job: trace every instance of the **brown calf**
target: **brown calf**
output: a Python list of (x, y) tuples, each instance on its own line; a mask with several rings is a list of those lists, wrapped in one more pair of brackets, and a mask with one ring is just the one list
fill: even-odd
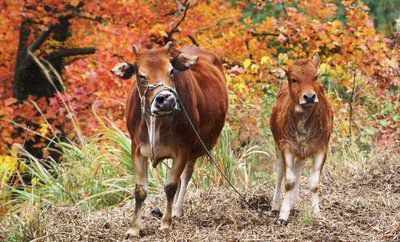
[(152, 161), (153, 168), (164, 159), (173, 159), (173, 164), (165, 185), (165, 191), (167, 199), (166, 210), (161, 222), (161, 229), (170, 228), (173, 217), (181, 214), (185, 194), (188, 183), (191, 178), (196, 159), (205, 153), (182, 110), (181, 104), (183, 105), (208, 149), (212, 149), (216, 142), (224, 125), (228, 104), (228, 98), (225, 78), (220, 60), (216, 56), (197, 47), (187, 47), (180, 51), (172, 48), (170, 41), (166, 46), (158, 49), (140, 51), (134, 46), (136, 59), (134, 64), (125, 63), (118, 63), (111, 72), (120, 77), (126, 79), (136, 75), (127, 102), (126, 122), (132, 141), (132, 158), (134, 167), (135, 189), (135, 209), (132, 226), (127, 232), (125, 237), (139, 236), (141, 207), (147, 195), (148, 158)]
[[(273, 213), (280, 211), (278, 222), (280, 224), (286, 224), (292, 207), (298, 198), (299, 194), (300, 180), (305, 161), (311, 156), (313, 158), (313, 162), (309, 185), (311, 194), (311, 204), (314, 212), (319, 214), (318, 189), (321, 172), (326, 159), (329, 140), (332, 132), (333, 124), (333, 113), (331, 105), (326, 97), (322, 86), (317, 80), (317, 71), (320, 60), (318, 54), (315, 54), (312, 60), (300, 60), (293, 63), (285, 73), (288, 80), (288, 84), (284, 84), (277, 96), (276, 101), (271, 109), (271, 116), (270, 120), (271, 130), (274, 137), (277, 156), (277, 164), (276, 185), (272, 208)], [(285, 194), (282, 204), (281, 193), (281, 184), (283, 176), (285, 177)]]

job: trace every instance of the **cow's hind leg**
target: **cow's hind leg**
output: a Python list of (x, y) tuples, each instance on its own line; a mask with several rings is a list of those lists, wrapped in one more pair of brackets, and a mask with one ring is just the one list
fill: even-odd
[(186, 192), (188, 184), (192, 176), (194, 169), (195, 160), (190, 160), (192, 161), (188, 161), (183, 172), (181, 176), (180, 183), (179, 191), (177, 194), (177, 198), (173, 207), (172, 216), (175, 217), (180, 217), (182, 210), (183, 205)]
[(282, 152), (283, 160), (285, 167), (285, 193), (284, 198), (277, 223), (281, 225), (286, 225), (287, 223), (288, 217), (289, 217), (293, 199), (293, 191), (296, 181), (296, 176), (294, 170), (294, 157), (292, 153), (288, 150)]
[(311, 172), (309, 184), (310, 190), (310, 198), (312, 209), (315, 214), (319, 214), (320, 210), (319, 205), (318, 191), (321, 173), (324, 164), (326, 159), (326, 150), (314, 154), (313, 159), (312, 171)]
[(134, 177), (136, 185), (134, 193), (135, 199), (135, 208), (131, 227), (128, 230), (125, 235), (125, 239), (129, 239), (132, 237), (139, 237), (141, 218), (141, 211), (143, 203), (147, 196), (148, 185), (147, 184), (148, 161), (146, 157), (142, 156), (139, 151), (140, 148), (132, 147), (132, 155), (134, 171)]
[(186, 164), (185, 159), (177, 159), (173, 161), (173, 162), (171, 170), (164, 188), (166, 194), (167, 200), (166, 210), (162, 219), (161, 224), (161, 229), (166, 229), (170, 227), (172, 222), (172, 208), (174, 200), (174, 197), (178, 188), (178, 182), (179, 184), (181, 174), (184, 169)]
[(282, 185), (283, 171), (283, 163), (282, 154), (280, 150), (276, 149), (277, 162), (276, 165), (276, 181), (275, 192), (273, 197), (272, 210), (272, 214), (278, 214), (282, 204), (282, 188), (281, 183)]

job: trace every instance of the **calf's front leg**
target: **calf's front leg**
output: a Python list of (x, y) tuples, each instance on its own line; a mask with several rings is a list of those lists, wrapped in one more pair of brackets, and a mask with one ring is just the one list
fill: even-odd
[(289, 217), (292, 204), (293, 196), (293, 191), (296, 181), (296, 175), (294, 172), (294, 156), (291, 151), (286, 149), (286, 150), (282, 151), (282, 156), (284, 164), (285, 182), (285, 193), (281, 209), (280, 210), (279, 218), (277, 222), (281, 225), (286, 225), (287, 223), (288, 217)]
[(310, 177), (309, 185), (310, 189), (310, 198), (311, 204), (313, 211), (315, 214), (319, 214), (320, 210), (319, 205), (318, 191), (321, 173), (324, 164), (326, 159), (327, 151), (325, 148), (323, 151), (317, 152), (317, 153), (313, 155), (313, 162), (312, 169)]
[(277, 148), (276, 149), (277, 162), (276, 165), (276, 179), (275, 192), (273, 197), (272, 210), (272, 214), (277, 215), (282, 205), (282, 187), (281, 189), (282, 179), (284, 174), (283, 167), (283, 162), (282, 155), (281, 151)]

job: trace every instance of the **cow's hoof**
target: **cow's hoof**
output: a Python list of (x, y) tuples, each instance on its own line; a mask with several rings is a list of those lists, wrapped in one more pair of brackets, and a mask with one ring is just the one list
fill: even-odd
[(277, 225), (282, 226), (287, 226), (288, 222), (287, 220), (282, 219), (278, 219), (276, 222)]
[(157, 207), (155, 208), (151, 211), (151, 215), (155, 217), (160, 219), (161, 217), (162, 219), (163, 214), (159, 208)]
[(270, 212), (270, 216), (273, 217), (277, 217), (279, 215), (279, 211), (277, 210), (273, 210)]
[(178, 218), (181, 217), (182, 213), (182, 211), (178, 209), (173, 209), (172, 213), (172, 217), (174, 218)]
[(131, 241), (132, 239), (139, 238), (140, 236), (140, 229), (138, 228), (129, 228), (125, 234), (124, 237), (124, 241)]
[(171, 222), (163, 221), (161, 223), (160, 230), (167, 230), (171, 228)]

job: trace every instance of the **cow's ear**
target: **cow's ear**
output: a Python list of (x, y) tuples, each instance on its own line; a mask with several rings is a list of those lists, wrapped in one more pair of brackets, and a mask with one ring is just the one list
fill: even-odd
[(283, 69), (279, 69), (281, 68), (277, 69), (270, 70), (270, 73), (274, 75), (276, 77), (280, 79), (284, 79), (287, 78), (287, 72)]
[(135, 72), (136, 69), (135, 66), (129, 63), (125, 62), (118, 62), (111, 70), (111, 72), (118, 77), (122, 78), (123, 79), (128, 79), (132, 77)]
[(184, 71), (194, 66), (198, 60), (199, 57), (198, 56), (190, 55), (183, 53), (180, 54), (172, 59), (171, 62), (174, 68), (180, 71)]
[(318, 68), (319, 68), (320, 62), (320, 58), (318, 54), (319, 53), (315, 53), (312, 59), (312, 63)]

